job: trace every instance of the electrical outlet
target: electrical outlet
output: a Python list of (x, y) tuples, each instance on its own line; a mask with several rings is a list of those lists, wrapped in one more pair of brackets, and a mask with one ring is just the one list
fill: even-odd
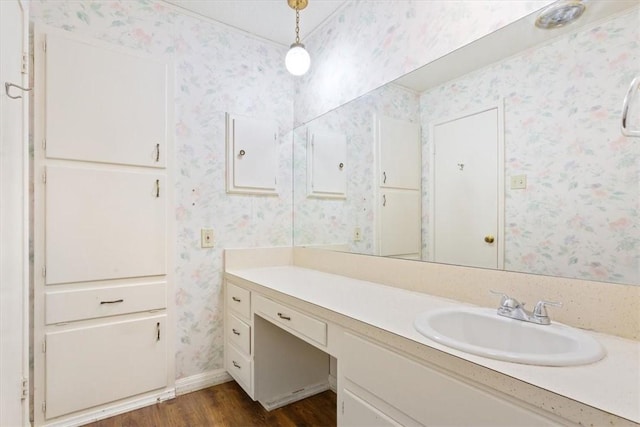
[(214, 233), (213, 229), (209, 228), (202, 228), (201, 231), (201, 247), (204, 248), (210, 248), (214, 247)]
[(511, 177), (510, 186), (511, 189), (524, 189), (526, 188), (527, 180), (527, 176), (525, 175), (516, 175)]
[(358, 242), (362, 240), (362, 233), (360, 228), (358, 227), (357, 226), (354, 230), (353, 237), (353, 241)]

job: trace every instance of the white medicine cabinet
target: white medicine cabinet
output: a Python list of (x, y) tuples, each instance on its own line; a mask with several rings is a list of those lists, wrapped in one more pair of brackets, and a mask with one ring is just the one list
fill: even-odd
[(278, 123), (274, 120), (248, 117), (227, 113), (226, 117), (227, 181), (227, 193), (277, 195), (277, 179), (278, 157), (277, 153), (278, 141)]
[(335, 132), (322, 131), (324, 132), (310, 130), (309, 128), (307, 138), (307, 172), (308, 194), (310, 197), (346, 199), (347, 177), (347, 167), (346, 163), (347, 153), (347, 139), (345, 135)]

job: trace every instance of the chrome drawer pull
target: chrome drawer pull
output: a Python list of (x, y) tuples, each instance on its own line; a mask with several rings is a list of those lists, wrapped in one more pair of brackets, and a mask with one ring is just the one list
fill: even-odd
[(282, 313), (278, 312), (277, 314), (280, 319), (287, 320), (291, 320), (291, 317), (289, 316), (283, 315)]
[(101, 305), (106, 304), (112, 304), (121, 303), (125, 301), (122, 299), (117, 299), (119, 300), (105, 301), (101, 301), (100, 303)]
[(241, 302), (241, 299), (238, 298), (234, 296), (233, 298), (232, 296), (232, 300), (236, 302)]
[(240, 336), (241, 335), (240, 332), (235, 329), (232, 329), (232, 332), (236, 335)]
[(232, 361), (234, 367), (239, 368), (237, 369), (241, 369), (241, 367), (236, 361)]

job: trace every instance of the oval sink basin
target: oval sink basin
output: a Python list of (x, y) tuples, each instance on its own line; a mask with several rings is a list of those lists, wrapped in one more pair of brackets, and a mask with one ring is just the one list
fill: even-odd
[(414, 321), (415, 329), (428, 338), (447, 346), (470, 353), (494, 359), (527, 364), (547, 366), (567, 366), (589, 364), (602, 359), (605, 354), (604, 348), (592, 337), (576, 329), (560, 324), (540, 325), (499, 316), (495, 309), (481, 308), (452, 308), (429, 311), (419, 314)]

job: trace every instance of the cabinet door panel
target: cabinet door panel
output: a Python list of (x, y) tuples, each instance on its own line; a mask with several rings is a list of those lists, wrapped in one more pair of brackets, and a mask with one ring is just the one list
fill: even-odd
[(227, 115), (227, 154), (228, 158), (227, 167), (227, 192), (267, 194), (276, 194), (277, 158), (277, 142), (278, 126), (274, 120), (264, 120), (232, 115)]
[(460, 426), (464, 425), (483, 426), (547, 426), (556, 425), (550, 420), (504, 398), (457, 379), (353, 335), (345, 334), (342, 353), (343, 372), (346, 379), (353, 382), (390, 406), (424, 425), (441, 425)]
[(309, 195), (319, 197), (340, 197), (344, 198), (346, 195), (346, 174), (347, 140), (345, 136), (341, 134), (333, 132), (309, 132), (310, 146), (308, 150), (308, 167), (309, 175), (307, 179), (310, 184)]
[(61, 167), (48, 167), (46, 189), (46, 284), (53, 284), (119, 278), (161, 275), (166, 273), (166, 180), (163, 174), (138, 173)]
[(420, 192), (416, 190), (383, 189), (381, 193), (380, 222), (380, 255), (387, 256), (414, 256), (419, 258), (421, 250), (421, 203)]
[(387, 117), (381, 117), (379, 121), (380, 167), (380, 186), (389, 188), (420, 189), (421, 183), (421, 142), (420, 138), (421, 132), (419, 124), (408, 122)]
[(167, 134), (167, 65), (156, 60), (107, 48), (88, 42), (48, 34), (47, 39), (45, 87), (46, 91), (45, 109), (47, 157), (136, 165), (164, 167), (166, 157), (165, 145)]
[(167, 386), (167, 364), (165, 324), (166, 314), (147, 318), (47, 333), (46, 338), (46, 417), (51, 418)]

